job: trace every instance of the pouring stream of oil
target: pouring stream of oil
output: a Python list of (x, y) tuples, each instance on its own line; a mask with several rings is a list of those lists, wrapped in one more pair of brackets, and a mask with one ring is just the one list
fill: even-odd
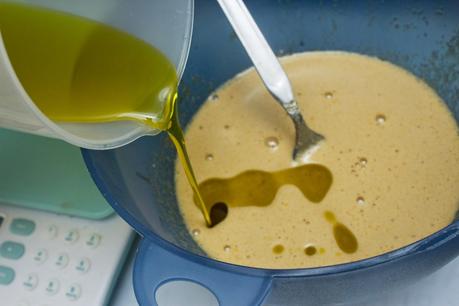
[(186, 148), (185, 141), (182, 130), (180, 126), (178, 112), (178, 105), (175, 98), (173, 101), (173, 111), (169, 127), (167, 131), (169, 136), (171, 140), (174, 144), (177, 151), (178, 156), (181, 162), (191, 187), (193, 188), (194, 198), (202, 212), (207, 225), (210, 227), (215, 225), (215, 222), (211, 218), (208, 207), (206, 205), (203, 199), (196, 179), (194, 173)]

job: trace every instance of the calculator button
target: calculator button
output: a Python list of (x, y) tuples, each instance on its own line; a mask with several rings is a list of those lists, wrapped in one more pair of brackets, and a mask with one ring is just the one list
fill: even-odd
[(33, 258), (34, 262), (37, 264), (41, 264), (45, 262), (48, 258), (48, 252), (44, 249), (39, 249), (35, 254)]
[(75, 267), (76, 270), (82, 273), (85, 273), (89, 271), (91, 264), (90, 260), (87, 258), (83, 258), (78, 261), (76, 266)]
[(79, 238), (79, 232), (76, 230), (74, 229), (67, 232), (64, 238), (64, 241), (70, 244), (72, 244), (76, 242)]
[(15, 259), (15, 260), (20, 258), (24, 255), (25, 249), (24, 245), (22, 244), (10, 241), (5, 241), (0, 247), (0, 256), (10, 259)]
[(48, 295), (54, 295), (59, 291), (60, 285), (59, 281), (56, 279), (51, 279), (47, 282), (46, 286), (45, 291)]
[(53, 239), (57, 236), (58, 232), (58, 229), (56, 225), (50, 225), (47, 227), (46, 234), (47, 238), (49, 239)]
[(77, 284), (72, 284), (67, 290), (65, 294), (66, 297), (70, 300), (74, 301), (80, 298), (82, 293), (81, 286)]
[(38, 285), (39, 279), (37, 274), (33, 273), (27, 276), (23, 283), (23, 287), (27, 290), (31, 291), (35, 289)]
[(66, 267), (68, 265), (69, 261), (69, 256), (65, 253), (60, 253), (56, 259), (54, 263), (54, 264), (57, 268), (62, 269)]
[(85, 244), (89, 247), (94, 249), (98, 247), (101, 241), (101, 235), (94, 233), (90, 235), (88, 239), (87, 239)]
[(8, 267), (2, 266), (0, 266), (0, 285), (8, 285), (13, 282), (14, 278), (15, 278), (15, 274), (14, 270)]
[(10, 226), (10, 231), (14, 234), (24, 236), (28, 236), (32, 234), (35, 230), (36, 226), (35, 222), (27, 219), (17, 218), (15, 220), (14, 218)]

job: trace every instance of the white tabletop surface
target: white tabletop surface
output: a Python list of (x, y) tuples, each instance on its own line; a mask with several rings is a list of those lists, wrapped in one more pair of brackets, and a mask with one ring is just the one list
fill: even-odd
[[(384, 297), (370, 303), (362, 304), (357, 306), (452, 306), (459, 306), (459, 257), (440, 270), (426, 278), (421, 280), (415, 284), (398, 292), (394, 292)], [(132, 273), (134, 254), (132, 250), (125, 267), (121, 274), (119, 281), (113, 292), (112, 301), (108, 306), (139, 306), (135, 298), (132, 285)]]

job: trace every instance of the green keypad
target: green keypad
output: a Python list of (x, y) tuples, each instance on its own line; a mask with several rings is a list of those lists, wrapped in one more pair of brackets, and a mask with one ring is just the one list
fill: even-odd
[(16, 260), (20, 258), (24, 255), (25, 249), (24, 245), (22, 244), (10, 241), (5, 241), (7, 242), (2, 243), (0, 247), (0, 256), (5, 258), (10, 259)]
[(31, 235), (34, 231), (36, 226), (34, 221), (29, 220), (27, 219), (17, 218), (12, 221), (12, 222), (10, 226), (10, 231), (14, 234), (23, 236), (27, 236)]
[(15, 274), (14, 270), (8, 267), (2, 266), (0, 266), (0, 285), (8, 285), (13, 282), (14, 278), (15, 278)]

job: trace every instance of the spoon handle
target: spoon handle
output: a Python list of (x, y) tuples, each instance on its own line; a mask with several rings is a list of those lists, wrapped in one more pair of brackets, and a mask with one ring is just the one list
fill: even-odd
[(268, 89), (271, 93), (286, 109), (289, 113), (293, 111), (286, 108), (297, 108), (293, 95), (291, 84), (287, 76), (269, 45), (251, 15), (247, 8), (242, 0), (217, 0), (240, 40), (253, 63), (258, 73)]
[(217, 0), (253, 63), (259, 75), (268, 89), (289, 115), (295, 125), (296, 137), (293, 159), (299, 161), (308, 154), (324, 137), (309, 128), (303, 118), (293, 95), (293, 91), (289, 80), (278, 60), (242, 0)]

